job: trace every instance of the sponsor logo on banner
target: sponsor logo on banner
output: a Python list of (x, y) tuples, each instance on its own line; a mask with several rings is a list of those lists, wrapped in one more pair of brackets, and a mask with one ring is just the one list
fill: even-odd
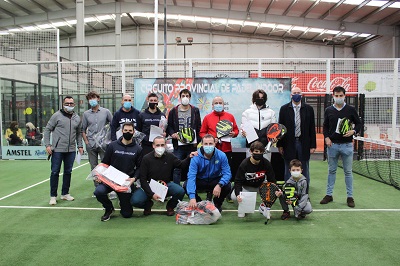
[[(38, 159), (40, 160), (47, 159), (48, 155), (46, 151), (45, 146), (2, 146), (2, 158), (5, 159), (25, 159), (34, 160)], [(85, 150), (83, 155), (81, 159), (88, 159), (88, 156), (86, 151)], [(78, 149), (76, 152), (78, 153)]]
[[(309, 92), (312, 93), (318, 93), (316, 92), (325, 93), (326, 91), (326, 74), (308, 73), (262, 73), (262, 77), (267, 78), (292, 78), (292, 88), (298, 87), (305, 93)], [(346, 92), (358, 92), (358, 78), (357, 74), (348, 73), (350, 74), (343, 73), (345, 74), (330, 74), (331, 79), (330, 90), (331, 92), (337, 85), (345, 88)], [(255, 78), (259, 74), (255, 73), (251, 73), (251, 77)]]

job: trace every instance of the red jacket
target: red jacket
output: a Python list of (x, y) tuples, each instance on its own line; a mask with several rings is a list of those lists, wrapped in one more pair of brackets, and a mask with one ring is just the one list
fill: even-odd
[[(221, 120), (228, 120), (232, 122), (233, 124), (233, 128), (234, 136), (232, 137), (236, 137), (239, 133), (239, 132), (235, 119), (233, 115), (227, 112), (223, 111), (219, 113), (214, 111), (213, 112), (209, 114), (204, 117), (200, 131), (200, 137), (203, 138), (205, 134), (210, 134), (216, 137), (217, 135), (216, 131), (216, 127), (217, 123)], [(230, 142), (222, 142), (222, 141), (216, 145), (217, 146), (215, 147), (224, 152), (231, 152), (232, 150), (232, 146)]]

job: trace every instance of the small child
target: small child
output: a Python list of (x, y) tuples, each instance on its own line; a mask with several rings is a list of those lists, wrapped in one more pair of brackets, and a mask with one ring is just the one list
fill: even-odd
[(307, 191), (307, 182), (306, 178), (302, 174), (302, 165), (300, 161), (295, 159), (290, 162), (289, 166), (291, 174), (291, 176), (286, 182), (283, 188), (283, 192), (279, 197), (281, 206), (284, 211), (280, 219), (285, 220), (290, 218), (289, 205), (292, 205), (296, 219), (300, 220), (306, 217), (306, 215), (312, 212), (311, 204), (309, 200), (309, 196), (306, 191)]

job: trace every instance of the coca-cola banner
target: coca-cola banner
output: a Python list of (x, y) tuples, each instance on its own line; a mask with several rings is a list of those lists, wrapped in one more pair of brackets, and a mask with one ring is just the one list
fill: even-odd
[[(291, 78), (292, 80), (291, 84), (292, 88), (299, 88), (305, 93), (309, 92), (314, 93), (320, 92), (321, 93), (326, 93), (326, 74), (310, 73), (262, 73), (262, 77), (267, 78)], [(339, 86), (344, 87), (347, 92), (358, 93), (358, 78), (357, 74), (351, 73), (345, 74), (331, 74), (331, 78), (330, 91), (332, 91), (334, 87)], [(258, 77), (258, 74), (253, 72), (250, 76), (254, 78)]]

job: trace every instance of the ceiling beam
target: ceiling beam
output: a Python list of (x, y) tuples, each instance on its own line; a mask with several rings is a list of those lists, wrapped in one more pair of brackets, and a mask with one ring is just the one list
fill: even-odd
[[(1, 12), (13, 18), (13, 17), (17, 17), (15, 16), (17, 15), (5, 9), (0, 7), (0, 12)], [(12, 18), (11, 20), (13, 20)]]
[(284, 11), (282, 15), (285, 16), (288, 14), (293, 6), (298, 0), (292, 0), (292, 1), (288, 8)]
[(345, 0), (341, 0), (337, 3), (327, 11), (321, 16), (320, 15), (319, 19), (325, 19), (331, 12), (337, 8), (344, 2), (345, 2)]
[(52, 0), (59, 8), (63, 10), (67, 9), (67, 7), (66, 7), (60, 3), (56, 0)]
[(310, 11), (317, 5), (318, 5), (321, 0), (319, 0), (315, 1), (300, 17), (304, 17), (303, 18), (307, 16)]
[(274, 0), (270, 1), (270, 2), (266, 8), (264, 12), (264, 14), (268, 14), (270, 9), (272, 5), (275, 1), (276, 0)]
[(361, 23), (363, 22), (372, 16), (380, 12), (388, 7), (394, 3), (398, 1), (394, 0), (391, 0), (393, 1), (389, 1), (385, 4), (371, 12), (365, 16), (356, 21), (357, 23)]
[(139, 26), (139, 25), (135, 20), (130, 14), (131, 13), (126, 13), (128, 17), (132, 20), (135, 25), (135, 26)]
[(16, 7), (20, 10), (29, 15), (33, 14), (33, 12), (29, 10), (28, 10), (17, 3), (16, 3), (12, 0), (7, 0), (6, 2), (14, 6), (15, 7)]
[(371, 1), (372, 0), (366, 0), (364, 1), (357, 6), (355, 7), (347, 13), (337, 20), (342, 21), (343, 21), (351, 15), (355, 13), (355, 12), (359, 10)]
[[(315, 28), (321, 28), (329, 30), (337, 30), (340, 26), (340, 21), (334, 21), (317, 19), (264, 14), (260, 13), (251, 13), (252, 21), (270, 23), (295, 25), (299, 26)], [(35, 23), (43, 23), (49, 20), (56, 20), (70, 17), (72, 18), (76, 16), (75, 8), (64, 10), (47, 12), (44, 14), (37, 14), (0, 20), (0, 27), (11, 27), (22, 24), (27, 25)], [(180, 7), (168, 5), (169, 14), (179, 14), (191, 16), (217, 17), (220, 18), (243, 20), (243, 11), (234, 11), (211, 9), (206, 8)], [(89, 6), (85, 7), (85, 16), (93, 15), (110, 14), (110, 11), (115, 9), (115, 5), (119, 4), (124, 13), (135, 12), (141, 12), (154, 13), (154, 6), (151, 4), (143, 4), (122, 2)], [(377, 25), (360, 23), (346, 22), (346, 29), (347, 31), (394, 37), (396, 33), (396, 26)]]
[(43, 11), (45, 12), (49, 12), (50, 10), (38, 3), (34, 0), (27, 0), (32, 3), (38, 7)]

